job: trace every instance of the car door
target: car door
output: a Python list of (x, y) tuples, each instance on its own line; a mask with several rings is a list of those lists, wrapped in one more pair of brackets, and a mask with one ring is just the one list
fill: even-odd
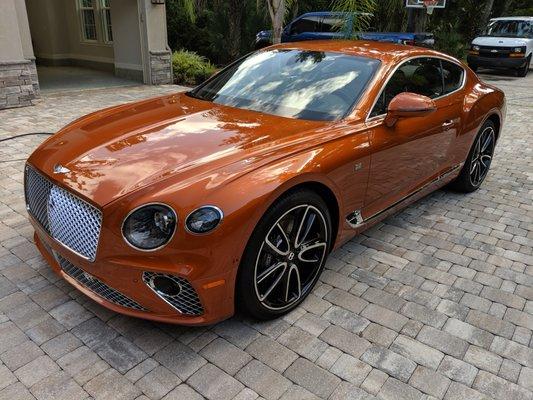
[[(372, 152), (369, 182), (365, 202), (365, 219), (406, 197), (425, 183), (438, 176), (445, 164), (458, 122), (454, 117), (455, 113), (449, 109), (449, 99), (445, 97), (441, 60), (433, 57), (418, 57), (404, 62), (395, 70), (386, 84), (369, 115), (368, 123)], [(437, 108), (436, 112), (424, 117), (400, 119), (393, 127), (387, 127), (384, 123), (387, 107), (392, 98), (402, 92), (411, 92), (423, 95), (434, 99)]]
[(322, 17), (311, 15), (305, 16), (305, 15), (297, 19), (292, 22), (289, 30), (286, 36), (282, 37), (282, 42), (291, 42), (309, 40), (313, 39), (314, 34), (319, 31), (320, 19)]

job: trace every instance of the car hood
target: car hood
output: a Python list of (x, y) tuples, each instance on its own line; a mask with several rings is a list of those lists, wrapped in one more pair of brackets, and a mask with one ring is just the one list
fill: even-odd
[[(41, 145), (30, 158), (28, 162), (47, 175), (97, 204), (102, 206), (132, 191), (177, 174), (187, 176), (217, 170), (235, 162), (246, 160), (247, 164), (259, 162), (265, 153), (288, 144), (294, 135), (321, 126), (325, 122), (297, 120), (228, 107), (196, 99), (182, 93), (108, 109), (85, 116), (64, 128)], [(63, 172), (53, 170), (63, 166)]]
[(518, 38), (502, 37), (496, 37), (482, 36), (474, 39), (472, 44), (482, 46), (507, 47), (519, 47), (527, 45), (527, 39)]

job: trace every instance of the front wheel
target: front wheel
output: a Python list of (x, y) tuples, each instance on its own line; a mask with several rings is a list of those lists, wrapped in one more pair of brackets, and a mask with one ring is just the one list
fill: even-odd
[(271, 319), (291, 311), (306, 298), (314, 286), (324, 266), (331, 242), (331, 219), (327, 206), (322, 198), (311, 190), (298, 190), (279, 199), (265, 214), (254, 231), (245, 250), (239, 271), (236, 288), (237, 306), (251, 316), (260, 319)]
[(486, 121), (480, 130), (476, 138), (459, 176), (452, 184), (452, 187), (459, 191), (467, 193), (472, 192), (478, 189), (484, 180), (489, 171), (493, 156), (496, 142), (496, 132), (494, 123), (491, 121)]
[(527, 59), (525, 64), (524, 67), (520, 68), (518, 71), (518, 76), (522, 77), (526, 77), (528, 75), (531, 59), (531, 54)]

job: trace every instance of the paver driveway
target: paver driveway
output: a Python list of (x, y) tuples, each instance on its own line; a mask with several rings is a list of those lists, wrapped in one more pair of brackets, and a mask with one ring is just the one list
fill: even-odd
[[(23, 202), (23, 161), (8, 161), (25, 158), (45, 137), (35, 136), (0, 143), (0, 399), (32, 398), (47, 399), (115, 398), (216, 399), (278, 399), (328, 398), (333, 399), (430, 399), (531, 399), (533, 390), (533, 203), (533, 74), (528, 78), (486, 77), (505, 90), (508, 97), (508, 117), (491, 172), (480, 191), (466, 196), (440, 190), (345, 245), (330, 257), (327, 268), (312, 295), (299, 309), (281, 319), (261, 323), (235, 318), (208, 328), (185, 328), (137, 320), (109, 312), (77, 292), (51, 272), (35, 249)], [(34, 107), (0, 112), (0, 138), (27, 132), (54, 131), (75, 117), (108, 105), (173, 91), (175, 87), (139, 87), (94, 91), (47, 97)]]

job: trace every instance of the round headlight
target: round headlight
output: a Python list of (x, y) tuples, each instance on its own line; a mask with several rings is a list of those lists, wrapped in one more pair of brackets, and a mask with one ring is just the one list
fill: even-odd
[(168, 206), (161, 204), (150, 204), (140, 207), (131, 212), (125, 219), (122, 227), (123, 235), (127, 242), (136, 248), (143, 250), (154, 250), (163, 246), (171, 239), (175, 231), (177, 218), (175, 212)]
[(204, 206), (199, 208), (194, 211), (186, 218), (185, 225), (187, 230), (192, 233), (199, 234), (206, 233), (214, 229), (218, 226), (221, 221), (223, 217), (223, 213), (218, 207), (212, 206)]
[(472, 50), (477, 51), (481, 50), (479, 49), (481, 48), (477, 45), (473, 45), (472, 48)]

